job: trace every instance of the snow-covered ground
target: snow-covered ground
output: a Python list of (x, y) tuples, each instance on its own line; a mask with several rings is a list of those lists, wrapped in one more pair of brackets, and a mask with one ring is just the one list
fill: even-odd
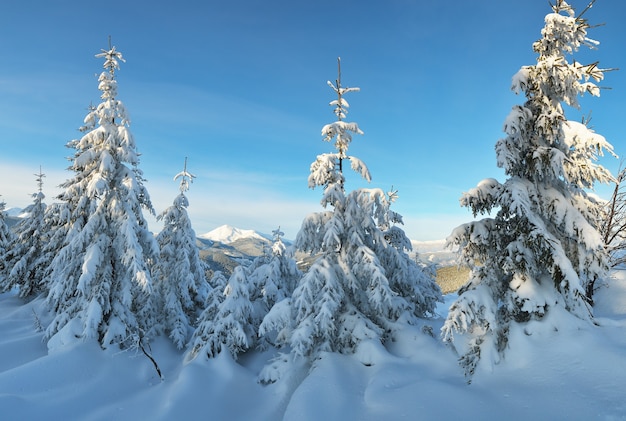
[[(41, 300), (26, 304), (11, 294), (0, 295), (0, 419), (12, 420), (62, 419), (67, 420), (171, 420), (196, 419), (229, 420), (441, 420), (471, 419), (612, 420), (626, 419), (626, 369), (626, 271), (615, 271), (610, 284), (598, 291), (595, 310), (598, 327), (582, 323), (557, 331), (548, 322), (540, 328), (530, 326), (533, 333), (513, 332), (505, 360), (494, 366), (481, 366), (468, 386), (454, 354), (437, 339), (425, 334), (420, 326), (408, 328), (386, 350), (368, 342), (353, 356), (326, 354), (307, 375), (307, 369), (295, 369), (277, 383), (265, 386), (257, 383), (257, 374), (274, 351), (245, 355), (237, 363), (224, 354), (213, 360), (199, 358), (189, 363), (164, 337), (152, 343), (152, 354), (163, 372), (164, 380), (160, 380), (150, 361), (139, 351), (103, 351), (93, 342), (49, 354), (37, 326)], [(436, 335), (454, 295), (449, 295), (439, 309), (441, 318), (428, 322)]]

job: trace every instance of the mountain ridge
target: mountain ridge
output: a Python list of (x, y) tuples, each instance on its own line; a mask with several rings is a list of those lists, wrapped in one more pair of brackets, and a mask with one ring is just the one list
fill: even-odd
[(252, 238), (263, 241), (272, 241), (272, 237), (266, 234), (261, 233), (255, 230), (237, 228), (227, 224), (218, 227), (213, 230), (203, 234), (197, 235), (198, 238), (215, 242), (219, 242), (225, 244), (230, 244), (242, 239), (248, 239)]

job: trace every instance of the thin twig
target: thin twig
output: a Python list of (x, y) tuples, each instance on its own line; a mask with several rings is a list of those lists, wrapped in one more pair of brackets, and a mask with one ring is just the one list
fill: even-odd
[(157, 363), (153, 357), (146, 351), (142, 343), (142, 339), (139, 339), (138, 344), (140, 348), (146, 357), (149, 358), (153, 365), (160, 379), (163, 380), (163, 377), (160, 369)]
[(591, 0), (589, 4), (586, 7), (576, 18), (576, 20), (580, 20), (583, 15), (590, 9), (591, 9), (596, 0)]

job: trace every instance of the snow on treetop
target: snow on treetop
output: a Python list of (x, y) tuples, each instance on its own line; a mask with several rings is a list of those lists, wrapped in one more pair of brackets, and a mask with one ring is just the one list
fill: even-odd
[[(592, 48), (597, 46), (599, 42), (587, 37), (587, 30), (589, 26), (581, 17), (584, 12), (576, 18), (574, 10), (567, 2), (562, 1), (556, 3), (552, 8), (554, 12), (545, 16), (545, 25), (542, 31), (542, 39), (533, 44), (533, 50), (540, 53), (543, 52), (559, 50), (570, 54), (578, 50), (581, 45), (586, 45)], [(593, 2), (588, 5), (588, 9), (592, 6)]]
[(231, 243), (240, 239), (244, 239), (251, 238), (266, 241), (270, 239), (268, 237), (253, 230), (240, 229), (229, 225), (223, 225), (207, 233), (197, 236), (200, 238), (222, 243), (227, 244)]
[(101, 49), (101, 53), (95, 55), (96, 58), (105, 58), (105, 63), (103, 64), (103, 68), (108, 69), (111, 74), (113, 74), (115, 70), (119, 70), (120, 69), (119, 65), (119, 61), (125, 62), (121, 52), (117, 51), (115, 46), (113, 46), (108, 50)]
[(193, 183), (193, 179), (197, 177), (187, 171), (187, 157), (185, 157), (184, 169), (175, 176), (174, 177), (174, 181), (181, 177), (180, 187), (180, 191), (182, 195), (184, 192), (189, 190), (189, 183)]

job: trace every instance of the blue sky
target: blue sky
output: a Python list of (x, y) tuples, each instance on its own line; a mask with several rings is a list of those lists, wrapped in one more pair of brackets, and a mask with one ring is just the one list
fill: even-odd
[[(108, 36), (127, 61), (118, 73), (119, 99), (125, 103), (132, 120), (131, 128), (142, 156), (141, 165), (157, 214), (171, 204), (179, 189), (172, 179), (188, 156), (188, 170), (198, 176), (188, 193), (192, 221), (198, 235), (224, 224), (270, 233), (278, 224), (293, 239), (307, 213), (321, 210), (321, 191), (307, 189), (308, 168), (318, 154), (332, 151), (332, 146), (322, 141), (320, 128), (335, 119), (329, 103), (335, 96), (325, 82), (336, 78), (336, 57), (342, 56), (342, 84), (362, 88), (346, 97), (351, 105), (347, 120), (357, 122), (365, 134), (354, 139), (349, 153), (365, 161), (373, 175), (369, 187), (398, 188), (400, 199), (393, 207), (405, 217), (405, 231), (414, 240), (444, 239), (456, 225), (471, 220), (471, 213), (457, 204), (460, 195), (486, 177), (504, 178), (496, 164), (494, 147), (512, 105), (524, 102), (509, 90), (511, 78), (521, 66), (536, 63), (531, 44), (539, 38), (544, 16), (550, 11), (547, 0), (420, 1), (416, 0), (358, 1), (233, 0), (227, 1), (25, 1), (0, 3), (0, 45), (3, 49), (0, 70), (0, 195), (9, 207), (25, 207), (36, 188), (35, 174), (41, 165), (47, 177), (44, 189), (50, 204), (59, 184), (69, 178), (66, 142), (77, 137), (89, 103), (99, 103), (96, 77), (103, 63), (93, 56), (108, 46)], [(623, 114), (626, 109), (626, 27), (626, 2), (599, 0), (586, 15), (592, 24), (606, 24), (590, 31), (590, 36), (601, 43), (598, 51), (582, 51), (574, 56), (583, 63), (600, 60), (600, 66), (625, 69), (607, 74), (601, 98), (583, 99), (581, 111), (567, 110), (567, 117), (576, 120), (592, 111), (592, 126), (615, 146), (616, 152), (623, 156)], [(348, 177), (347, 189), (369, 186), (355, 176)], [(601, 163), (615, 171), (620, 161), (606, 157)], [(587, 1), (571, 0), (572, 6), (581, 11)], [(156, 232), (161, 226), (152, 220), (151, 225)], [(605, 197), (609, 188), (597, 189)]]

